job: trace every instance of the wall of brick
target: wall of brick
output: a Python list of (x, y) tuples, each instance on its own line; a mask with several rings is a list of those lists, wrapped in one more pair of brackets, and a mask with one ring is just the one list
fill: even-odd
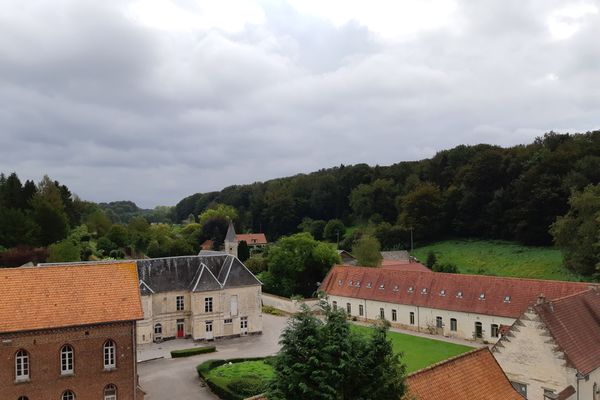
[[(134, 335), (135, 331), (135, 322), (122, 323), (13, 334), (0, 334), (0, 400), (17, 400), (19, 396), (27, 396), (29, 400), (59, 400), (64, 390), (70, 389), (75, 393), (77, 400), (102, 400), (104, 387), (109, 384), (117, 385), (119, 400), (141, 400), (136, 395), (137, 377)], [(15, 383), (15, 355), (21, 349), (27, 350), (30, 358), (30, 378), (29, 382)], [(60, 367), (60, 348), (66, 344), (71, 345), (74, 351), (74, 374), (70, 376), (61, 376)], [(112, 339), (116, 344), (116, 370), (104, 371), (103, 354), (103, 345), (107, 339)]]

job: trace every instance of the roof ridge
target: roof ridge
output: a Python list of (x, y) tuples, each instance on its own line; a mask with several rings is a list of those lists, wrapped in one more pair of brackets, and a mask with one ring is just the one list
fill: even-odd
[[(481, 348), (476, 348), (467, 352), (449, 358), (428, 366), (419, 370), (413, 372), (407, 375), (407, 378), (422, 374), (423, 373), (433, 369), (441, 365), (447, 364), (455, 361), (459, 359), (471, 356), (476, 353), (481, 352), (486, 350), (490, 351), (488, 347), (479, 347)], [(495, 359), (495, 357), (491, 356)]]
[[(580, 296), (589, 292), (593, 292), (596, 290), (592, 288), (588, 288), (579, 292), (568, 295), (563, 296), (558, 298), (550, 299), (547, 301), (554, 304), (562, 301), (567, 300), (573, 297)], [(539, 304), (535, 304), (535, 306), (541, 305)]]

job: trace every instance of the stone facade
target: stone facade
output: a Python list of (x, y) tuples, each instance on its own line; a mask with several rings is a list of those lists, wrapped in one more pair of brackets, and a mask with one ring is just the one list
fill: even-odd
[[(115, 385), (119, 400), (143, 400), (143, 393), (137, 390), (137, 382), (135, 342), (135, 321), (100, 325), (0, 334), (0, 398), (10, 400), (25, 396), (30, 400), (60, 399), (65, 390), (71, 390), (78, 400), (93, 400), (104, 399), (104, 390), (109, 385)], [(23, 349), (28, 355), (29, 379), (17, 381), (16, 372), (16, 354)], [(73, 374), (61, 375), (61, 359), (60, 350), (65, 345), (69, 345), (73, 350)], [(110, 339), (116, 344), (116, 367), (112, 369), (104, 369), (104, 344)]]
[(144, 319), (138, 323), (137, 336), (138, 343), (147, 343), (181, 337), (189, 337), (195, 340), (211, 340), (220, 338), (260, 333), (262, 329), (261, 284), (254, 276), (238, 259), (230, 255), (221, 255), (182, 257), (139, 261), (140, 286)]

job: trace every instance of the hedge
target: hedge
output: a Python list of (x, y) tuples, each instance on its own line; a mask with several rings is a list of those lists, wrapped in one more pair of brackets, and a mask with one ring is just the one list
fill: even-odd
[(172, 358), (186, 357), (201, 354), (207, 353), (211, 353), (216, 351), (216, 347), (214, 346), (207, 346), (205, 347), (198, 347), (178, 350), (174, 350), (170, 352)]
[(223, 360), (224, 359), (210, 360), (206, 361), (196, 367), (198, 373), (201, 379), (207, 384), (214, 394), (224, 400), (243, 400), (247, 398), (247, 396), (235, 393), (228, 388), (219, 386), (215, 384), (208, 378), (207, 373), (211, 370), (228, 363), (236, 363), (248, 361), (257, 361), (262, 360), (268, 363), (272, 362), (273, 357), (255, 357), (251, 358), (238, 358)]

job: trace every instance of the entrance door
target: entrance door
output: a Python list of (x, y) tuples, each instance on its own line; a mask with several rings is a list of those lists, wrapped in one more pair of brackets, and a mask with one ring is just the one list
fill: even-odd
[(482, 323), (480, 322), (475, 322), (475, 337), (478, 338), (482, 338), (483, 334), (482, 329)]
[(185, 335), (185, 325), (184, 320), (177, 320), (177, 337), (179, 338), (183, 338)]
[(248, 317), (241, 317), (240, 320), (240, 325), (241, 335), (247, 335), (248, 329)]
[(205, 333), (206, 331), (205, 338), (207, 340), (212, 340), (214, 339), (213, 330), (213, 321), (206, 321), (205, 326)]

